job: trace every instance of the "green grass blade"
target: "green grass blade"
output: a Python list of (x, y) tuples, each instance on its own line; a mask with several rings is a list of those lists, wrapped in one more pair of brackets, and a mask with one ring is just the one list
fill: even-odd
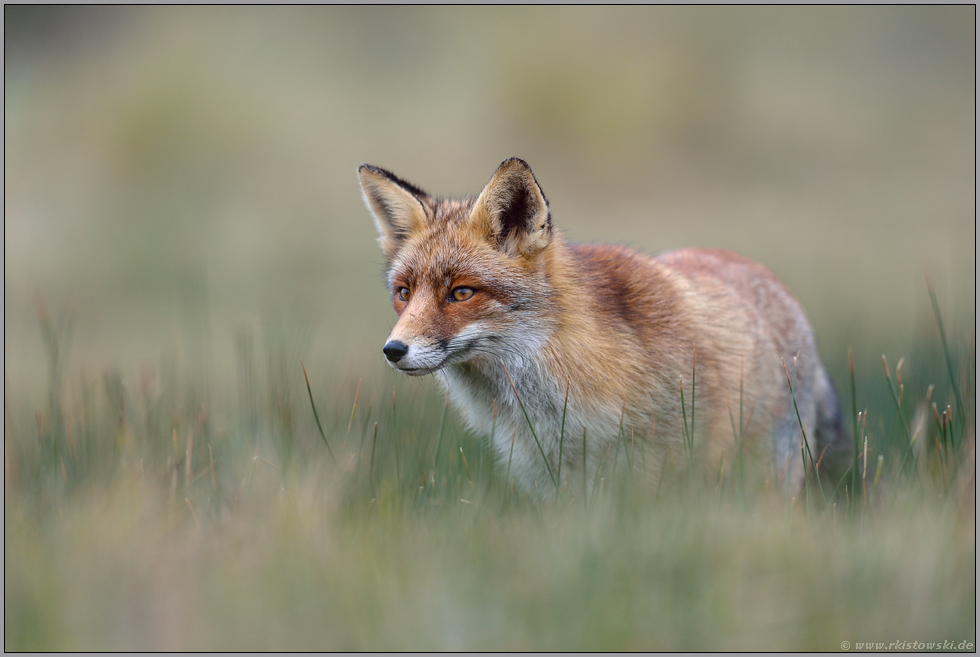
[(856, 383), (853, 356), (852, 350), (848, 349), (848, 360), (850, 377), (851, 399), (852, 403), (853, 443), (853, 457), (850, 469), (851, 473), (851, 487), (850, 496), (848, 497), (849, 503), (852, 509), (856, 496), (856, 491), (858, 476), (858, 464), (860, 456), (860, 438), (858, 428), (858, 413), (856, 399)]
[(303, 372), (310, 401), (317, 427), (321, 437), (335, 466), (340, 467), (331, 448), (323, 430), (315, 405), (312, 395), (311, 389), (305, 367), (300, 360), (301, 367)]
[(560, 490), (549, 460), (548, 460), (537, 436), (532, 422), (531, 422), (523, 403), (503, 360), (501, 358), (500, 362), (504, 369), (505, 374), (518, 401), (519, 405), (526, 420), (535, 442), (544, 461), (548, 473), (554, 485), (556, 492), (560, 498)]
[[(940, 334), (946, 364), (951, 386), (957, 403), (957, 415), (961, 428), (965, 428), (965, 409), (959, 388), (956, 382), (952, 359), (936, 294), (930, 280), (927, 278), (927, 285), (930, 297)], [(950, 434), (955, 444), (955, 435), (953, 427), (950, 427)]]
[(902, 469), (909, 468), (917, 474), (916, 461), (912, 443), (912, 439), (908, 423), (905, 417), (900, 398), (893, 382), (885, 355), (882, 355), (882, 360), (886, 381), (902, 427), (907, 440), (906, 445), (906, 451), (902, 461)]
[(374, 476), (374, 470), (375, 456), (378, 428), (378, 422), (374, 422), (374, 427), (372, 445), (370, 462), (369, 467), (369, 479), (372, 493), (372, 497), (376, 497), (376, 490)]
[(588, 500), (587, 489), (587, 446), (586, 442), (587, 438), (587, 429), (583, 428), (583, 462), (582, 466), (583, 474), (583, 504), (587, 504)]
[(514, 445), (516, 441), (516, 429), (512, 437), (509, 453), (508, 463), (506, 475), (506, 485), (509, 489), (511, 483), (510, 476), (513, 453)]
[(795, 395), (795, 383), (797, 371), (796, 360), (794, 356), (794, 372), (791, 380), (785, 361), (783, 361), (783, 365), (787, 380), (790, 390), (792, 403), (801, 431), (801, 452), (803, 459), (806, 492), (808, 509), (809, 509), (809, 478), (806, 473), (807, 471), (807, 459), (813, 469), (825, 508), (827, 507), (828, 502), (819, 477), (806, 434), (806, 427), (801, 417)]
[(565, 428), (565, 423), (570, 387), (570, 379), (566, 387), (566, 393), (564, 401), (561, 425), (560, 434), (559, 447), (558, 470), (557, 477), (559, 484), (561, 480), (561, 473), (563, 457), (563, 447)]

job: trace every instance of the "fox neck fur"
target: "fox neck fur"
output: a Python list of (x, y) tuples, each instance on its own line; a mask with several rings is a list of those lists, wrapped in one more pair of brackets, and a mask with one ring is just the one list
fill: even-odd
[(438, 370), (436, 377), (473, 429), (483, 431), (492, 426), (494, 449), (510, 463), (513, 476), (530, 488), (551, 485), (543, 459), (547, 457), (553, 474), (576, 472), (585, 467), (587, 481), (619, 440), (634, 448), (642, 433), (641, 449), (645, 449), (655, 427), (662, 433), (660, 454), (650, 455), (650, 467), (660, 468), (664, 459), (683, 450), (679, 385), (684, 377), (690, 382), (693, 352), (685, 359), (676, 357), (668, 340), (645, 343), (629, 323), (628, 311), (608, 313), (608, 306), (627, 293), (626, 269), (634, 269), (648, 288), (661, 288), (656, 312), (648, 314), (644, 332), (670, 335), (678, 330), (679, 316), (669, 310), (678, 302), (671, 292), (667, 273), (654, 261), (618, 248), (569, 245), (557, 233), (534, 263), (544, 281), (541, 304), (513, 338), (498, 340), (496, 350)]

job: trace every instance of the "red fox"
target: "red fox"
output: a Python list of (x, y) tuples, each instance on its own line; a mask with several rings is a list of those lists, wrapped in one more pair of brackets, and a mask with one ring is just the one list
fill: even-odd
[[(730, 252), (707, 249), (684, 249), (652, 257), (618, 246), (568, 244), (553, 225), (548, 201), (526, 161), (514, 158), (503, 161), (477, 198), (440, 200), (381, 168), (365, 164), (359, 167), (360, 187), (380, 233), (379, 243), (387, 260), (386, 278), (398, 319), (382, 350), (391, 368), (415, 377), (432, 373), (475, 431), (492, 437), (492, 448), (516, 481), (531, 492), (576, 479), (594, 485), (593, 475), (622, 448), (634, 454), (630, 465), (656, 477), (672, 464), (689, 463), (714, 477), (743, 450), (765, 459), (771, 475), (789, 495), (797, 495), (816, 460), (821, 472), (839, 476), (849, 461), (850, 437), (843, 425), (835, 392), (819, 358), (812, 330), (799, 303), (768, 269)], [(795, 379), (795, 409), (786, 374)]]

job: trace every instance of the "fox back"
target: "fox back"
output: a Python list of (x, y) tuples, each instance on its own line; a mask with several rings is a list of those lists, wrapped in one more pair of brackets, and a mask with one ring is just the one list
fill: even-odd
[[(712, 472), (744, 455), (768, 468), (765, 477), (779, 482), (790, 495), (799, 492), (806, 472), (800, 449), (808, 447), (825, 474), (839, 475), (849, 459), (850, 439), (842, 424), (836, 396), (818, 356), (812, 331), (799, 303), (767, 268), (722, 250), (687, 249), (650, 257), (622, 247), (568, 244), (554, 227), (546, 198), (526, 162), (513, 158), (502, 163), (477, 198), (441, 201), (381, 168), (363, 164), (358, 170), (364, 198), (375, 219), (387, 264), (386, 278), (398, 319), (382, 350), (390, 366), (410, 376), (433, 375), (474, 430), (492, 438), (493, 449), (525, 489), (540, 491), (569, 479), (589, 481), (623, 449), (622, 464), (656, 477), (689, 461), (695, 469)], [(807, 443), (802, 442), (801, 425), (806, 427)]]

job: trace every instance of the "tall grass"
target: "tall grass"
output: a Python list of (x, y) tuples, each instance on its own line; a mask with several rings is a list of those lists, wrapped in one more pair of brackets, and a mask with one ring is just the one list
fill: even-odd
[[(837, 650), (842, 642), (949, 639), (975, 642), (975, 405), (974, 376), (933, 382), (923, 399), (914, 399), (899, 372), (859, 384), (852, 365), (849, 411), (855, 434), (853, 463), (838, 494), (807, 492), (794, 500), (747, 484), (740, 439), (752, 419), (752, 409), (730, 408), (737, 453), (712, 482), (691, 464), (651, 481), (641, 476), (636, 446), (621, 427), (613, 454), (600, 453), (592, 484), (548, 468), (554, 491), (523, 492), (510, 481), (510, 459), (498, 461), (483, 438), (470, 434), (432, 388), (387, 373), (338, 376), (312, 363), (274, 364), (264, 384), (242, 340), (237, 389), (207, 392), (201, 381), (146, 369), (134, 384), (113, 369), (96, 378), (64, 368), (71, 322), (39, 313), (49, 359), (47, 400), (39, 407), (5, 389), (5, 650), (250, 649), (445, 649), (632, 650), (662, 649)], [(955, 354), (944, 333), (942, 369), (971, 368), (975, 354)], [(685, 443), (693, 456), (694, 414), (684, 411)], [(878, 386), (869, 409), (856, 406), (864, 387)], [(801, 447), (810, 475), (818, 469), (805, 438)], [(697, 393), (692, 371), (690, 409)], [(622, 447), (627, 465), (616, 465)]]

